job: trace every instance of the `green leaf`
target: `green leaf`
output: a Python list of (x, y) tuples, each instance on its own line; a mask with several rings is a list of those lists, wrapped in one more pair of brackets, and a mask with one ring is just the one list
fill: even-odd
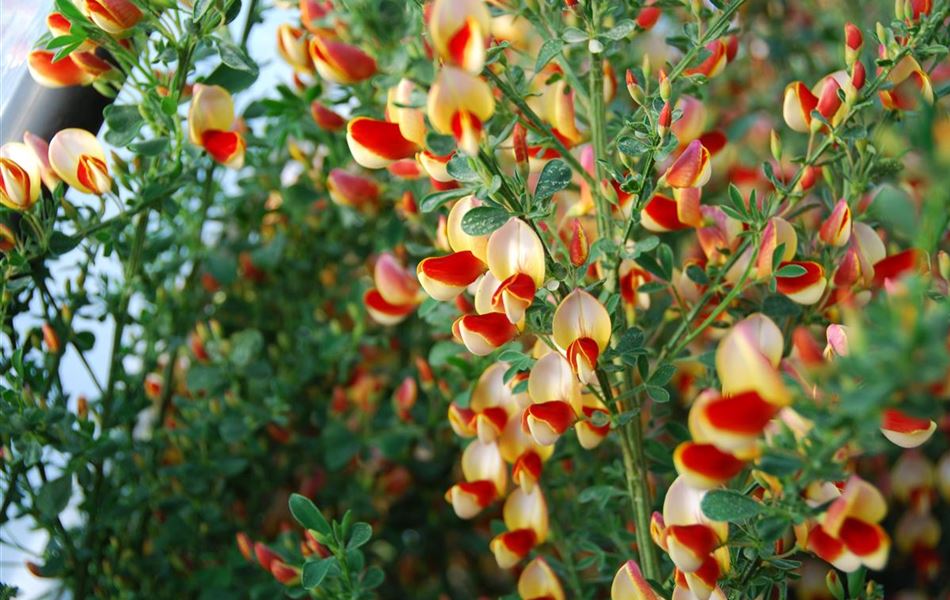
[(294, 518), (304, 527), (315, 531), (323, 535), (330, 535), (332, 531), (329, 523), (312, 501), (300, 494), (294, 493), (289, 500), (289, 507)]
[(352, 532), (347, 544), (347, 549), (350, 550), (358, 548), (362, 546), (370, 540), (372, 536), (372, 528), (368, 523), (358, 522), (353, 525)]
[(625, 19), (618, 23), (604, 34), (607, 38), (616, 41), (624, 38), (630, 35), (636, 28), (636, 24), (633, 20)]
[(158, 137), (150, 140), (143, 141), (134, 143), (129, 145), (130, 150), (142, 156), (155, 156), (160, 154), (169, 146), (169, 139), (166, 137)]
[(68, 504), (72, 489), (72, 474), (67, 474), (46, 483), (40, 488), (36, 501), (37, 507), (41, 513), (49, 517), (54, 517), (63, 511)]
[(703, 512), (708, 518), (719, 521), (735, 522), (748, 519), (757, 515), (764, 511), (763, 505), (751, 498), (735, 490), (710, 490), (703, 498), (701, 505)]
[(571, 179), (571, 170), (561, 159), (553, 159), (544, 166), (539, 177), (534, 196), (535, 201), (542, 201), (550, 198), (556, 193), (567, 187)]
[(566, 43), (571, 44), (579, 43), (587, 41), (589, 38), (588, 34), (574, 27), (567, 27), (562, 34), (562, 38)]
[(433, 132), (429, 132), (426, 137), (425, 144), (432, 153), (438, 156), (445, 156), (453, 152), (456, 148), (456, 143), (453, 137), (449, 135), (443, 135)]
[(248, 55), (245, 51), (236, 45), (228, 41), (219, 38), (215, 38), (219, 56), (223, 64), (233, 69), (251, 74), (256, 77), (259, 72), (258, 65)]
[(235, 365), (242, 368), (246, 367), (257, 357), (264, 345), (264, 340), (262, 334), (256, 330), (246, 330), (236, 333), (232, 338), (232, 350), (230, 356)]
[(644, 332), (639, 328), (634, 327), (627, 330), (622, 334), (617, 345), (616, 349), (618, 353), (623, 354), (632, 353), (642, 349), (643, 347), (645, 336)]
[(558, 39), (548, 39), (542, 46), (539, 51), (535, 67), (535, 72), (541, 72), (544, 66), (560, 53), (563, 47), (563, 42)]
[(807, 273), (806, 269), (800, 265), (788, 264), (778, 269), (774, 274), (775, 277), (787, 278), (790, 277), (798, 277)]
[(82, 240), (82, 236), (70, 236), (65, 234), (60, 231), (54, 231), (50, 237), (49, 242), (49, 249), (52, 254), (59, 256), (66, 254), (75, 248)]
[(363, 587), (368, 590), (374, 589), (382, 584), (385, 578), (385, 575), (383, 571), (380, 567), (374, 565), (368, 569), (363, 579)]
[(324, 559), (308, 560), (303, 566), (301, 580), (301, 585), (308, 590), (312, 590), (316, 588), (323, 582), (336, 559), (332, 556)]
[(219, 64), (208, 76), (203, 79), (203, 83), (210, 85), (218, 85), (233, 93), (245, 90), (253, 84), (257, 79), (257, 75), (254, 73), (229, 67), (225, 64)]
[(454, 179), (461, 182), (479, 182), (481, 178), (479, 174), (473, 170), (469, 157), (461, 153), (455, 153), (446, 165), (446, 169), (449, 175)]
[(501, 208), (490, 206), (479, 206), (471, 209), (465, 213), (461, 223), (462, 230), (467, 234), (473, 236), (481, 236), (489, 234), (499, 228), (507, 222), (509, 218), (508, 212)]
[(670, 398), (669, 392), (665, 388), (654, 385), (647, 385), (645, 387), (647, 393), (654, 401), (662, 403), (668, 402)]
[(422, 213), (427, 213), (432, 212), (438, 208), (443, 204), (454, 199), (460, 198), (464, 196), (469, 195), (469, 191), (463, 188), (459, 188), (431, 193), (424, 197), (420, 203), (419, 207)]
[(105, 122), (108, 128), (104, 136), (105, 140), (111, 145), (124, 148), (134, 140), (144, 123), (143, 119), (137, 106), (114, 104), (105, 108), (103, 112)]
[(194, 19), (197, 21), (201, 19), (208, 10), (208, 9), (214, 5), (215, 0), (197, 0), (194, 5), (193, 12)]

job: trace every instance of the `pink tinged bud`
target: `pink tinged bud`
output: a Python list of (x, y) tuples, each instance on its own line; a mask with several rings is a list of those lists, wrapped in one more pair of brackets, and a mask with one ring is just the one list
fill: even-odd
[(463, 291), (484, 273), (487, 266), (470, 251), (463, 251), (441, 257), (434, 257), (426, 258), (417, 265), (417, 276), (422, 287), (428, 295), (437, 300), (442, 301), (452, 300)]
[(565, 593), (554, 571), (541, 556), (536, 556), (524, 569), (518, 579), (517, 590), (520, 597), (529, 600), (565, 600)]
[(793, 82), (786, 87), (784, 96), (783, 113), (785, 122), (792, 130), (803, 133), (809, 133), (812, 121), (811, 112), (817, 108), (818, 98), (801, 82)]
[(777, 291), (797, 303), (805, 305), (815, 304), (820, 300), (826, 289), (827, 281), (824, 276), (824, 269), (819, 263), (812, 261), (790, 261), (781, 263), (781, 267), (793, 265), (804, 269), (804, 273), (788, 276), (775, 276)]
[(341, 130), (346, 126), (346, 120), (341, 116), (315, 99), (311, 104), (311, 115), (317, 125), (323, 130), (333, 132)]
[(372, 77), (376, 72), (377, 68), (376, 61), (370, 56), (357, 47), (320, 35), (315, 35), (310, 41), (309, 50), (310, 56), (319, 75), (324, 79), (330, 82), (345, 85), (354, 84)]
[(881, 432), (892, 443), (903, 448), (915, 448), (927, 442), (936, 430), (936, 423), (932, 420), (914, 417), (895, 409), (888, 409), (883, 412), (881, 422)]
[(49, 144), (43, 139), (27, 131), (24, 134), (23, 140), (25, 145), (29, 148), (40, 166), (40, 175), (43, 183), (49, 190), (53, 190), (61, 181), (59, 177), (54, 172), (49, 162)]
[(849, 353), (849, 346), (848, 342), (847, 329), (843, 326), (839, 324), (830, 324), (826, 330), (826, 337), (828, 344), (824, 352), (824, 356), (829, 359), (835, 356), (847, 356)]
[(683, 442), (675, 450), (673, 459), (678, 473), (683, 476), (688, 484), (697, 489), (711, 489), (726, 483), (742, 471), (746, 463), (729, 453), (721, 451), (714, 444), (702, 444), (694, 442)]
[(377, 205), (380, 193), (378, 184), (372, 179), (351, 173), (339, 168), (335, 168), (329, 173), (326, 183), (331, 200), (341, 206), (346, 206), (356, 209), (364, 209)]
[(846, 199), (841, 199), (835, 206), (831, 214), (822, 224), (819, 231), (819, 237), (825, 244), (836, 247), (841, 247), (846, 245), (849, 241), (851, 237), (851, 211)]
[(505, 314), (499, 313), (488, 313), (481, 315), (465, 315), (456, 320), (453, 326), (453, 333), (457, 339), (463, 343), (469, 351), (478, 356), (485, 356), (517, 337), (518, 331)]
[(110, 189), (112, 183), (103, 149), (94, 135), (82, 129), (66, 129), (57, 133), (50, 142), (49, 159), (51, 167), (62, 180), (72, 187), (84, 193), (101, 195)]
[(693, 140), (681, 153), (663, 176), (664, 182), (674, 188), (700, 188), (707, 183), (711, 175), (710, 153), (699, 140)]
[(27, 145), (21, 143), (11, 142), (0, 147), (0, 204), (14, 211), (22, 211), (29, 210), (39, 198), (41, 190), (41, 164)]
[(497, 488), (491, 480), (479, 480), (468, 482), (462, 482), (455, 485), (446, 492), (445, 499), (452, 505), (457, 517), (464, 519), (471, 519), (478, 515), (481, 511), (492, 503), (498, 496)]
[(355, 161), (362, 166), (369, 169), (378, 169), (386, 167), (396, 161), (414, 156), (419, 149), (415, 143), (403, 137), (398, 124), (364, 117), (358, 117), (347, 123), (347, 142), (352, 155)]
[(863, 44), (863, 36), (861, 30), (852, 23), (845, 24), (845, 56), (846, 64), (850, 66), (854, 64), (858, 61)]
[(628, 560), (616, 573), (611, 586), (611, 600), (660, 600), (659, 596), (655, 593), (643, 576), (639, 566), (634, 560)]

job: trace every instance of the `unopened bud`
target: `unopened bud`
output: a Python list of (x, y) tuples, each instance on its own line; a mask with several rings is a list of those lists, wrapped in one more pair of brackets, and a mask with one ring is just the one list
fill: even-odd
[(845, 58), (846, 64), (850, 67), (858, 60), (863, 46), (863, 35), (860, 29), (852, 23), (845, 24)]
[(840, 577), (834, 569), (828, 571), (825, 579), (829, 591), (836, 600), (844, 600), (844, 589)]
[[(887, 39), (887, 32), (883, 24), (877, 22), (875, 29), (876, 35), (881, 44), (882, 45), (886, 45)], [(895, 10), (896, 13), (899, 12), (903, 15), (902, 0), (896, 0), (895, 7), (901, 6), (900, 10)], [(902, 17), (898, 17), (898, 19), (902, 19)]]
[(431, 368), (427, 360), (422, 357), (417, 356), (415, 359), (416, 368), (419, 374), (419, 378), (423, 388), (431, 387), (434, 380), (434, 376)]
[(83, 421), (86, 421), (88, 417), (88, 400), (84, 395), (80, 395), (77, 400), (77, 408), (76, 412), (79, 419)]
[(664, 70), (661, 69), (659, 73), (659, 91), (661, 99), (665, 102), (669, 101), (672, 91), (671, 84)]
[(946, 251), (942, 250), (937, 253), (937, 269), (940, 276), (945, 280), (950, 281), (950, 256)]
[(47, 322), (42, 324), (42, 330), (43, 340), (48, 351), (53, 354), (59, 354), (61, 350), (61, 346), (59, 337), (55, 330), (50, 323)]
[(416, 381), (413, 377), (407, 375), (396, 389), (393, 395), (392, 401), (394, 410), (399, 418), (405, 422), (411, 422), (411, 410), (416, 402), (418, 394), (418, 389)]
[(781, 139), (776, 131), (773, 128), (770, 133), (770, 148), (772, 156), (776, 161), (780, 161), (782, 156), (783, 148)]
[(669, 102), (666, 102), (660, 112), (657, 123), (657, 130), (661, 139), (665, 138), (671, 125), (672, 119), (672, 108)]
[(286, 586), (296, 586), (300, 581), (300, 570), (287, 564), (280, 560), (275, 560), (271, 565), (270, 571), (277, 581)]
[(571, 262), (574, 267), (580, 267), (585, 264), (589, 255), (589, 244), (587, 236), (579, 218), (574, 218), (571, 222), (571, 237), (569, 241), (569, 253)]
[(527, 165), (529, 160), (529, 156), (527, 143), (526, 130), (524, 126), (520, 122), (515, 125), (512, 133), (513, 149), (515, 160), (519, 167), (523, 167)]
[(645, 54), (642, 60), (641, 69), (642, 73), (645, 78), (649, 78), (651, 74), (652, 70), (651, 60), (650, 62), (649, 54)]
[(644, 101), (644, 93), (632, 71), (629, 68), (626, 72), (626, 86), (629, 94), (635, 104), (642, 105)]

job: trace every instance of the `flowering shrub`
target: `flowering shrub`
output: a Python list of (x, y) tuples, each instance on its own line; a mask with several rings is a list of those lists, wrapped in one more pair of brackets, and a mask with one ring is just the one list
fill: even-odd
[[(29, 69), (47, 85), (89, 85), (117, 98), (104, 116), (110, 156), (92, 133), (66, 128), (47, 142), (32, 136), (2, 148), (4, 332), (3, 510), (30, 517), (51, 539), (33, 573), (58, 578), (78, 596), (249, 594), (256, 597), (476, 597), (657, 599), (941, 597), (950, 590), (942, 530), (950, 500), (950, 338), (948, 220), (950, 2), (897, 0), (893, 9), (874, 3), (687, 1), (302, 0), (276, 29), (277, 52), (292, 71), (286, 84), (237, 113), (232, 95), (246, 90), (260, 72), (246, 48), (252, 26), (267, 12), (250, 0), (239, 35), (228, 32), (241, 2), (58, 1)], [(81, 323), (87, 318), (113, 319), (112, 354), (102, 381), (85, 355), (98, 341)], [(75, 397), (60, 363), (69, 351), (88, 369), (99, 398)], [(122, 262), (121, 277), (98, 267), (108, 256)], [(70, 504), (83, 518), (73, 526), (60, 517)], [(60, 291), (52, 270), (72, 269)]]

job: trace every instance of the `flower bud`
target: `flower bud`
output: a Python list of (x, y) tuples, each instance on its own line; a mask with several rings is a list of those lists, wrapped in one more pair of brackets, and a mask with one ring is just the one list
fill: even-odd
[(672, 93), (671, 84), (664, 70), (661, 69), (659, 73), (659, 91), (661, 99), (665, 102), (668, 102)]
[(349, 85), (363, 81), (371, 77), (376, 73), (377, 67), (376, 61), (370, 56), (357, 47), (322, 35), (315, 35), (310, 41), (309, 50), (311, 58), (317, 71), (322, 78), (330, 82), (343, 85)]
[(850, 67), (859, 59), (863, 43), (863, 35), (860, 29), (852, 23), (848, 22), (845, 26), (845, 62)]
[(44, 342), (48, 351), (52, 354), (58, 354), (62, 349), (59, 336), (50, 323), (44, 322), (41, 327)]
[(526, 135), (526, 129), (519, 121), (515, 126), (512, 133), (514, 158), (520, 169), (527, 169), (528, 166), (529, 156)]
[(626, 86), (630, 96), (636, 105), (642, 105), (645, 99), (645, 95), (635, 76), (629, 68), (626, 72)]
[(14, 142), (5, 144), (0, 149), (0, 204), (12, 210), (19, 211), (29, 210), (39, 198), (41, 190), (42, 173), (41, 165), (27, 145)]
[(575, 218), (571, 222), (571, 237), (568, 245), (570, 260), (573, 266), (580, 267), (586, 263), (589, 253), (589, 242), (585, 231), (579, 219)]
[(770, 133), (770, 148), (772, 156), (776, 161), (780, 161), (782, 156), (782, 152), (783, 148), (781, 139), (776, 131), (773, 128)]
[(828, 571), (825, 580), (826, 584), (829, 591), (836, 600), (844, 600), (845, 596), (843, 585), (841, 579), (836, 570), (832, 569)]
[(670, 104), (667, 100), (664, 104), (659, 114), (657, 122), (657, 132), (661, 139), (665, 138), (672, 123), (672, 109)]
[[(841, 100), (838, 94), (840, 86), (834, 77), (827, 77), (824, 82), (818, 102), (817, 107), (818, 112), (829, 122), (833, 119), (841, 105)], [(812, 129), (815, 129), (815, 123), (812, 123)]]

